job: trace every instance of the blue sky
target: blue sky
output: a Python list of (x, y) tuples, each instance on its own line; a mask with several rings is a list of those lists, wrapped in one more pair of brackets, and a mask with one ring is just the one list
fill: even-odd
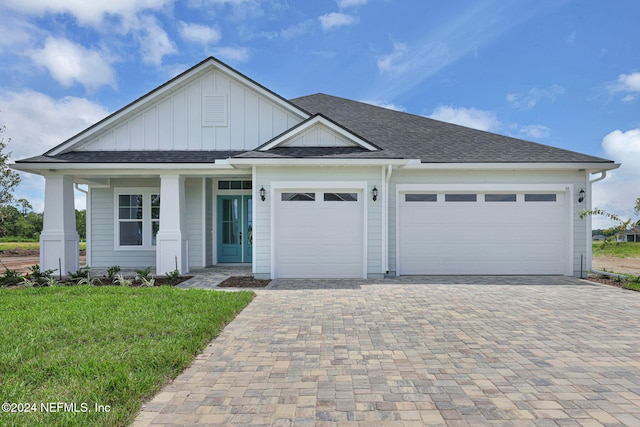
[[(322, 92), (607, 158), (623, 163), (621, 168), (594, 187), (594, 205), (631, 217), (634, 199), (640, 196), (640, 25), (640, 4), (634, 0), (607, 2), (596, 0), (480, 0), (476, 1), (388, 0), (182, 0), (114, 0), (97, 2), (70, 0), (1, 0), (0, 13), (0, 125), (6, 126), (5, 138), (13, 139), (9, 147), (14, 159), (40, 154), (211, 55), (287, 98)], [(43, 179), (25, 174), (16, 196), (29, 199), (37, 211), (43, 208)]]

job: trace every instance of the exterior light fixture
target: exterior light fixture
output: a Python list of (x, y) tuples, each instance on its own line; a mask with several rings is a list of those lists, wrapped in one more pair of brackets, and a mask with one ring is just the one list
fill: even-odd
[(581, 189), (578, 194), (579, 195), (578, 200), (579, 203), (581, 203), (583, 202), (585, 197), (585, 193), (584, 189)]
[(378, 190), (376, 186), (374, 186), (372, 190), (372, 197), (373, 201), (376, 201), (378, 196)]
[(262, 201), (265, 201), (266, 195), (266, 191), (262, 185), (259, 191), (260, 193), (260, 197)]

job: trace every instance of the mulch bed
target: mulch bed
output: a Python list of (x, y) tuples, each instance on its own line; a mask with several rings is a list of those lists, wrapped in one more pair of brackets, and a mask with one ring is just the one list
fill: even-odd
[(264, 280), (256, 279), (252, 276), (232, 276), (227, 279), (219, 284), (218, 287), (239, 288), (263, 288), (267, 286), (270, 282), (270, 280)]
[[(590, 281), (616, 287), (628, 289), (624, 285), (625, 282), (620, 280), (616, 280), (612, 277), (597, 275), (590, 275), (585, 279)], [(634, 288), (629, 290), (635, 290)]]

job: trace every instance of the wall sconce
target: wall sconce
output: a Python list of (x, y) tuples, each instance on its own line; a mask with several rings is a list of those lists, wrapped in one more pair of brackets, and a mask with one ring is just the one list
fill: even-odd
[(262, 201), (265, 201), (266, 195), (266, 191), (262, 185), (259, 191), (260, 193), (260, 197)]
[(578, 201), (580, 203), (582, 203), (583, 202), (585, 197), (585, 193), (584, 189), (581, 189), (578, 194), (579, 194)]
[(372, 190), (372, 197), (373, 201), (376, 201), (378, 196), (378, 190), (376, 186), (374, 186)]

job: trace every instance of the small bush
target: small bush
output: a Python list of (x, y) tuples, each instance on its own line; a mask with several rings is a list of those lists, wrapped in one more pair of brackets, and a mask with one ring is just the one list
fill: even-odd
[(180, 277), (180, 273), (178, 269), (175, 270), (171, 272), (166, 272), (165, 275), (167, 278), (172, 279), (176, 279)]
[(116, 265), (113, 266), (108, 268), (107, 269), (107, 273), (109, 280), (113, 281), (115, 278), (116, 274), (120, 272), (121, 270), (120, 266)]
[(5, 272), (0, 278), (0, 287), (4, 287), (14, 285), (16, 285), (21, 282), (22, 278), (21, 274), (16, 270), (12, 270), (5, 267)]
[(143, 279), (148, 280), (150, 277), (151, 269), (153, 268), (149, 267), (146, 267), (148, 268), (135, 270), (137, 274), (136, 280), (141, 280)]

